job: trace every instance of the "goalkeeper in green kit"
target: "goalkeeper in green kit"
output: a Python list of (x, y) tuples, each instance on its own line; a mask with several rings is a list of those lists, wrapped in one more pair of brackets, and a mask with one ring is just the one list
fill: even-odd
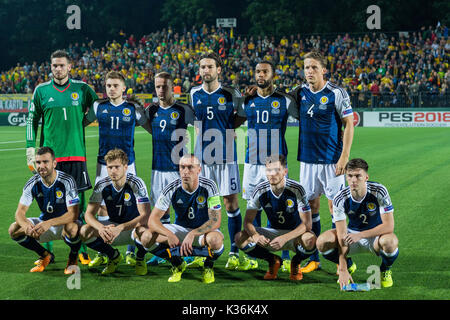
[[(27, 121), (26, 140), (26, 149), (27, 163), (30, 170), (35, 172), (35, 158), (36, 136), (40, 120), (42, 119), (40, 142), (40, 146), (47, 146), (52, 148), (55, 152), (57, 163), (56, 169), (71, 175), (77, 183), (80, 201), (80, 214), (79, 219), (84, 222), (85, 201), (84, 192), (92, 187), (88, 174), (86, 162), (85, 134), (83, 124), (84, 116), (98, 98), (96, 94), (85, 82), (69, 79), (69, 72), (71, 68), (70, 58), (67, 52), (58, 50), (51, 54), (51, 68), (53, 79), (37, 86), (34, 91)], [(82, 264), (88, 264), (90, 260), (84, 243), (80, 249), (79, 258)], [(52, 243), (47, 243), (47, 249), (52, 252)]]

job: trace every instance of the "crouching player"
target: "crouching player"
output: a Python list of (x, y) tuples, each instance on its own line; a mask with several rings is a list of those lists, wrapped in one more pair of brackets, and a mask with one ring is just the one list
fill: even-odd
[[(105, 156), (106, 165), (108, 176), (98, 181), (91, 196), (85, 215), (85, 219), (87, 224), (82, 227), (80, 233), (84, 243), (90, 248), (104, 254), (108, 257), (108, 263), (101, 273), (104, 275), (115, 272), (116, 268), (123, 259), (122, 254), (111, 246), (128, 245), (133, 245), (136, 234), (142, 234), (146, 228), (146, 223), (150, 214), (150, 205), (146, 187), (144, 181), (140, 178), (127, 172), (128, 166), (128, 158), (125, 152), (120, 149), (111, 149)], [(109, 220), (98, 221), (95, 217), (103, 200), (105, 204)], [(137, 275), (145, 275), (147, 272), (147, 267), (143, 259), (139, 260), (137, 258), (135, 267)]]
[[(40, 147), (36, 154), (36, 169), (38, 173), (28, 180), (23, 190), (15, 215), (15, 222), (10, 225), (9, 232), (11, 238), (22, 246), (37, 253), (40, 258), (29, 272), (43, 272), (51, 260), (52, 254), (43, 247), (40, 243), (63, 239), (70, 248), (68, 263), (64, 271), (65, 274), (73, 274), (76, 270), (70, 266), (77, 266), (77, 257), (81, 244), (79, 236), (80, 225), (77, 220), (79, 213), (79, 200), (76, 184), (72, 176), (56, 169), (57, 164), (54, 152), (50, 147)], [(26, 214), (34, 198), (37, 202), (42, 214), (38, 217), (26, 218)]]
[[(387, 189), (379, 183), (368, 181), (368, 163), (362, 159), (352, 159), (347, 164), (345, 168), (348, 185), (336, 195), (333, 201), (333, 216), (336, 226), (336, 230), (329, 230), (320, 235), (317, 241), (317, 247), (325, 258), (339, 265), (339, 281), (341, 290), (349, 281), (353, 282), (351, 275), (356, 269), (356, 264), (348, 260), (347, 255), (363, 252), (372, 252), (381, 257), (381, 287), (391, 287), (393, 283), (390, 268), (398, 256), (399, 252), (397, 236), (393, 233), (394, 229), (393, 207)], [(346, 226), (346, 219), (347, 215), (349, 219), (348, 226)]]
[[(301, 261), (307, 258), (316, 251), (315, 243), (317, 237), (311, 232), (312, 222), (311, 211), (306, 197), (304, 188), (297, 182), (287, 178), (286, 158), (282, 155), (274, 155), (266, 158), (266, 174), (268, 181), (261, 182), (256, 187), (250, 199), (247, 203), (247, 209), (244, 221), (244, 230), (237, 234), (235, 240), (240, 249), (250, 256), (266, 260), (269, 264), (269, 269), (263, 278), (267, 280), (275, 280), (283, 259), (272, 252), (283, 250), (290, 250), (296, 253), (291, 262), (290, 279), (296, 281), (302, 280), (303, 276), (300, 267)], [(270, 223), (271, 228), (256, 227), (252, 224), (259, 209), (264, 210)]]
[[(219, 229), (221, 222), (221, 208), (218, 188), (214, 181), (200, 176), (201, 170), (200, 160), (191, 154), (182, 157), (179, 163), (180, 178), (167, 185), (160, 195), (150, 216), (149, 229), (140, 239), (140, 243), (136, 242), (138, 250), (136, 257), (140, 258), (141, 248), (149, 248), (148, 251), (155, 255), (170, 261), (172, 265), (172, 275), (167, 281), (172, 282), (178, 282), (187, 265), (182, 256), (201, 256), (205, 257), (202, 280), (205, 284), (215, 282), (213, 268), (214, 261), (224, 252), (223, 235)], [(160, 219), (170, 207), (171, 204), (176, 214), (174, 224), (162, 224)]]

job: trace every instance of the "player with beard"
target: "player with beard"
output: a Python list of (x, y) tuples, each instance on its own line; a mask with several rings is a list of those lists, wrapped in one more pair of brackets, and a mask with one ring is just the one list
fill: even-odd
[[(255, 80), (257, 84), (257, 89), (256, 94), (246, 97), (242, 105), (238, 108), (238, 112), (235, 123), (235, 127), (239, 127), (246, 119), (248, 123), (247, 146), (243, 178), (243, 198), (249, 202), (256, 186), (263, 181), (267, 181), (266, 172), (266, 158), (271, 156), (280, 154), (287, 158), (288, 151), (285, 136), (287, 122), (289, 115), (298, 119), (298, 111), (293, 100), (287, 95), (275, 90), (273, 83), (274, 71), (274, 65), (269, 61), (262, 61), (256, 65), (255, 72)], [(283, 251), (284, 271), (288, 271), (290, 266), (289, 255), (289, 251)], [(261, 227), (261, 215), (262, 209), (259, 209), (254, 223), (256, 227)]]
[(204, 84), (191, 89), (190, 93), (191, 103), (194, 109), (196, 119), (195, 123), (196, 131), (198, 136), (195, 147), (195, 154), (202, 162), (202, 176), (217, 182), (220, 195), (223, 196), (224, 203), (228, 218), (228, 229), (231, 246), (228, 260), (225, 269), (235, 270), (239, 265), (239, 251), (234, 242), (235, 235), (242, 229), (242, 219), (238, 203), (238, 195), (240, 191), (240, 178), (236, 150), (235, 133), (233, 127), (237, 107), (242, 103), (242, 96), (238, 90), (224, 86), (219, 81), (219, 76), (222, 71), (222, 60), (215, 52), (202, 55), (199, 61), (199, 72)]

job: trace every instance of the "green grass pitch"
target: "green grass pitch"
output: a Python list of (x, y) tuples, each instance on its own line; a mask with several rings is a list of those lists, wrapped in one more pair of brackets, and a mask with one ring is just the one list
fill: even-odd
[[(169, 270), (168, 264), (149, 268), (148, 276), (140, 277), (135, 275), (133, 266), (120, 265), (117, 273), (104, 278), (95, 272), (90, 272), (86, 266), (81, 266), (80, 289), (68, 290), (67, 277), (63, 274), (68, 252), (67, 246), (61, 241), (55, 242), (56, 264), (49, 265), (43, 274), (28, 273), (37, 255), (15, 244), (9, 237), (7, 229), (14, 220), (14, 213), (24, 184), (31, 175), (26, 166), (25, 149), (25, 127), (0, 127), (0, 231), (0, 281), (2, 285), (0, 299), (101, 299), (169, 299), (178, 300), (193, 299), (244, 300), (251, 299), (266, 300), (349, 299), (403, 299), (450, 299), (449, 283), (450, 271), (448, 265), (450, 253), (449, 231), (450, 227), (450, 134), (447, 128), (356, 128), (351, 157), (362, 157), (368, 161), (370, 179), (384, 184), (389, 190), (395, 209), (395, 231), (399, 239), (400, 254), (393, 268), (394, 287), (358, 293), (339, 292), (336, 282), (336, 266), (322, 258), (322, 270), (305, 275), (300, 283), (289, 282), (289, 275), (280, 271), (278, 280), (270, 282), (261, 280), (267, 268), (267, 263), (260, 260), (260, 269), (252, 272), (230, 271), (224, 270), (229, 248), (226, 214), (223, 212), (222, 229), (225, 236), (225, 252), (215, 264), (215, 283), (208, 285), (200, 283), (201, 270), (187, 269), (180, 283), (168, 284)], [(150, 190), (151, 158), (151, 137), (143, 129), (137, 128), (135, 137), (136, 163), (138, 175), (144, 179)], [(90, 126), (86, 132), (88, 167), (91, 180), (95, 180), (95, 169), (98, 144), (98, 129)], [(289, 151), (289, 176), (298, 180), (299, 165), (296, 160), (298, 128), (288, 128), (287, 135)], [(370, 275), (366, 272), (368, 265), (380, 265), (380, 258), (369, 254), (361, 254), (353, 257), (358, 267), (354, 277), (355, 282), (365, 282)], [(324, 197), (321, 203), (322, 231), (329, 229), (331, 222)], [(28, 216), (38, 216), (39, 212), (35, 202), (29, 210)], [(240, 210), (245, 213), (245, 202), (240, 198)], [(92, 257), (94, 252), (89, 249)]]

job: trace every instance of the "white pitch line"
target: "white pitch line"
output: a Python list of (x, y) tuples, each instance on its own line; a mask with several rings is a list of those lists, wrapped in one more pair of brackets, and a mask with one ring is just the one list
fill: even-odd
[(22, 143), (26, 141), (24, 140), (20, 140), (18, 141), (10, 141), (0, 142), (0, 144), (7, 144), (18, 143)]
[[(0, 144), (18, 143), (24, 143), (27, 141), (23, 140), (19, 140), (21, 141), (12, 141), (0, 142)], [(10, 149), (0, 149), (0, 152), (5, 151), (13, 151), (20, 150), (24, 150), (27, 148), (14, 148)], [(98, 133), (97, 135), (87, 135), (86, 138), (98, 137)], [(139, 132), (135, 132), (135, 134), (139, 134), (148, 133), (147, 131), (143, 131)]]
[(25, 150), (25, 148), (16, 148), (12, 149), (0, 149), (0, 152), (5, 151), (10, 151), (21, 150)]

